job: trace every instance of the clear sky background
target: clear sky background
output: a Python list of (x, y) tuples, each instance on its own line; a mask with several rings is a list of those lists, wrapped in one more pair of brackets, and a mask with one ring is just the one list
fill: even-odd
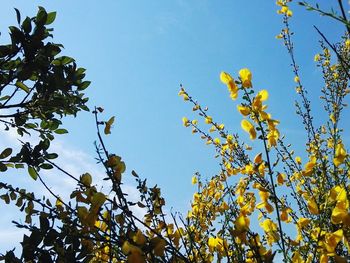
[[(81, 1), (48, 1), (2, 0), (0, 11), (0, 44), (9, 42), (7, 26), (16, 24), (14, 6), (21, 11), (22, 17), (35, 15), (39, 4), (49, 11), (57, 11), (57, 17), (53, 26), (54, 42), (65, 45), (63, 53), (76, 59), (78, 65), (87, 69), (87, 79), (93, 82), (86, 92), (90, 98), (89, 107), (100, 106), (105, 108), (105, 120), (115, 114), (116, 122), (111, 134), (105, 139), (110, 151), (122, 156), (127, 165), (126, 182), (130, 185), (130, 172), (135, 169), (141, 177), (147, 177), (150, 185), (158, 184), (167, 200), (168, 209), (185, 212), (195, 189), (191, 184), (191, 176), (197, 171), (208, 177), (219, 171), (218, 161), (214, 159), (214, 149), (205, 145), (198, 136), (192, 135), (190, 130), (183, 127), (181, 118), (185, 116), (192, 117), (191, 106), (177, 96), (180, 84), (203, 105), (209, 106), (209, 112), (218, 122), (222, 122), (232, 131), (239, 131), (244, 139), (249, 139), (240, 129), (241, 118), (236, 111), (237, 102), (230, 100), (226, 87), (219, 81), (219, 73), (224, 70), (236, 76), (239, 69), (247, 66), (253, 73), (253, 82), (256, 89), (267, 89), (270, 94), (268, 105), (273, 116), (281, 121), (281, 132), (300, 150), (305, 140), (300, 120), (294, 115), (295, 86), (289, 58), (281, 40), (274, 39), (283, 26), (274, 1), (259, 0), (243, 1), (174, 0), (170, 1)], [(322, 84), (319, 70), (315, 66), (313, 57), (319, 50), (318, 44), (319, 38), (312, 25), (316, 25), (332, 40), (337, 40), (343, 32), (343, 27), (326, 18), (321, 18), (314, 13), (308, 12), (295, 4), (291, 28), (295, 31), (296, 58), (301, 67), (301, 80), (309, 90), (311, 99), (314, 103), (313, 113), (317, 115), (316, 122), (321, 121), (322, 113), (318, 98)], [(89, 113), (80, 113), (77, 118), (66, 119), (64, 123), (69, 133), (58, 140), (55, 147), (61, 154), (61, 160), (65, 168), (78, 174), (89, 170), (97, 176), (102, 176), (94, 164), (94, 143), (96, 136), (93, 115)], [(0, 204), (1, 211), (6, 211), (0, 219), (0, 251), (11, 248), (22, 237), (9, 226), (12, 219), (21, 219), (14, 208)], [(53, 188), (59, 191), (69, 191), (74, 185), (51, 173), (48, 177)], [(13, 184), (21, 184), (35, 190), (40, 188), (24, 173), (10, 178)], [(2, 139), (0, 146), (5, 146), (16, 140), (13, 136), (0, 134)]]

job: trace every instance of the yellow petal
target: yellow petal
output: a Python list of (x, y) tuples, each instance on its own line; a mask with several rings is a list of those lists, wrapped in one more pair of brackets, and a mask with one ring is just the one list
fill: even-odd
[(232, 77), (227, 73), (225, 72), (221, 72), (220, 77), (220, 79), (224, 84), (228, 85), (229, 83), (234, 81)]
[(242, 129), (247, 132), (249, 133), (250, 137), (250, 139), (254, 140), (256, 137), (256, 131), (253, 125), (247, 120), (242, 120), (241, 125)]
[(198, 181), (197, 176), (196, 175), (192, 177), (192, 183), (193, 185), (197, 183)]
[(208, 124), (212, 123), (212, 117), (211, 116), (207, 116), (205, 119), (205, 123)]
[(112, 117), (106, 122), (105, 123), (104, 133), (107, 135), (111, 133), (110, 129), (111, 130), (112, 123), (113, 125), (115, 118), (114, 116)]
[(267, 100), (269, 95), (267, 90), (261, 90), (260, 92), (259, 90), (258, 96), (260, 96), (260, 100), (263, 101)]
[(300, 165), (301, 163), (301, 159), (298, 155), (295, 159), (295, 162)]
[(262, 153), (257, 154), (254, 158), (254, 163), (256, 164), (260, 164), (262, 161)]
[(239, 75), (241, 79), (242, 83), (242, 86), (246, 88), (252, 86), (251, 79), (252, 79), (252, 75), (249, 69), (245, 68), (244, 68), (239, 71)]
[(319, 210), (317, 205), (314, 199), (310, 199), (307, 204), (308, 208), (310, 213), (314, 215), (318, 215), (319, 214)]
[(187, 127), (190, 125), (189, 120), (185, 117), (183, 117), (182, 120), (184, 126)]
[(250, 108), (245, 106), (239, 105), (238, 104), (237, 108), (240, 113), (244, 116), (246, 116), (250, 114)]
[(285, 176), (286, 175), (282, 173), (278, 173), (277, 177), (277, 181), (278, 185), (283, 185)]
[(236, 220), (234, 224), (235, 224), (236, 229), (240, 232), (243, 232), (248, 230), (249, 228), (250, 223), (250, 219), (249, 218), (242, 215), (240, 215)]

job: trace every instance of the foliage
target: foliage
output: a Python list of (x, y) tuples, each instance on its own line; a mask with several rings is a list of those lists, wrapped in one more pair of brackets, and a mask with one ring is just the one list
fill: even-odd
[(17, 168), (22, 167), (21, 163), (30, 166), (29, 173), (35, 179), (34, 169), (48, 169), (53, 167), (44, 160), (55, 158), (56, 154), (47, 153), (50, 143), (54, 138), (54, 134), (63, 134), (67, 131), (61, 127), (60, 117), (71, 115), (75, 116), (79, 110), (88, 110), (86, 105), (87, 99), (82, 91), (89, 86), (90, 81), (84, 81), (85, 69), (78, 68), (73, 58), (65, 56), (59, 56), (63, 46), (49, 41), (52, 36), (53, 29), (48, 27), (56, 18), (56, 12), (47, 13), (44, 8), (40, 7), (36, 16), (32, 18), (26, 17), (22, 22), (20, 13), (16, 8), (18, 27), (14, 26), (9, 27), (11, 40), (10, 44), (0, 46), (0, 122), (4, 124), (5, 130), (17, 132), (19, 136), (34, 134), (38, 136), (39, 140), (38, 144), (30, 147), (25, 141), (18, 154), (11, 156), (13, 148), (6, 148), (1, 155), (0, 170), (5, 171), (15, 163)]
[[(315, 56), (315, 60), (323, 75), (324, 85), (321, 91), (325, 110), (329, 118), (319, 127), (315, 127), (308, 93), (302, 83), (294, 54), (293, 35), (289, 25), (293, 13), (289, 7), (291, 1), (279, 0), (277, 4), (285, 26), (277, 37), (282, 40), (291, 58), (298, 99), (296, 103), (296, 112), (301, 118), (307, 137), (304, 160), (295, 153), (280, 132), (279, 123), (267, 110), (268, 90), (255, 90), (253, 83), (253, 75), (247, 67), (239, 71), (236, 78), (225, 72), (221, 72), (220, 79), (227, 87), (232, 100), (237, 101), (237, 110), (243, 116), (241, 126), (251, 139), (260, 141), (263, 151), (259, 152), (240, 139), (239, 134), (227, 131), (224, 124), (217, 122), (182, 86), (179, 94), (186, 101), (192, 104), (193, 109), (204, 121), (203, 125), (196, 119), (183, 118), (183, 124), (215, 148), (221, 168), (217, 175), (205, 180), (197, 173), (191, 180), (198, 187), (191, 204), (191, 208), (186, 217), (172, 215), (172, 221), (164, 212), (165, 202), (158, 187), (150, 187), (132, 170), (139, 193), (138, 200), (132, 202), (122, 189), (122, 175), (125, 171), (125, 164), (120, 156), (110, 153), (105, 145), (99, 128), (104, 127), (104, 135), (110, 134), (114, 116), (107, 121), (98, 120), (104, 109), (96, 107), (93, 112), (96, 121), (98, 142), (96, 146), (98, 160), (105, 170), (105, 181), (111, 186), (108, 192), (99, 191), (90, 173), (77, 176), (65, 171), (46, 156), (40, 155), (40, 165), (32, 163), (39, 159), (30, 151), (31, 163), (21, 157), (3, 162), (2, 166), (28, 164), (30, 177), (38, 178), (56, 199), (55, 205), (47, 199), (39, 199), (34, 194), (2, 182), (0, 186), (6, 193), (2, 197), (6, 203), (14, 202), (26, 212), (27, 224), (15, 223), (18, 227), (30, 229), (30, 236), (24, 236), (20, 259), (11, 250), (2, 256), (5, 262), (186, 262), (272, 262), (280, 257), (286, 262), (346, 262), (349, 257), (350, 227), (350, 215), (349, 211), (350, 189), (349, 182), (350, 170), (349, 158), (343, 138), (344, 132), (340, 122), (342, 114), (346, 107), (345, 100), (348, 93), (350, 42), (347, 32), (338, 44), (332, 44), (321, 32), (321, 53)], [(20, 79), (13, 80), (3, 87), (14, 86), (17, 91), (34, 93), (24, 99), (30, 102), (17, 107), (25, 117), (25, 123), (33, 118), (45, 124), (33, 127), (6, 121), (6, 125), (19, 129), (38, 131), (42, 141), (52, 140), (52, 131), (57, 131), (58, 127), (45, 126), (56, 115), (74, 114), (85, 106), (85, 100), (79, 90), (85, 85), (81, 78), (72, 82), (69, 74), (60, 75), (61, 81), (77, 87), (77, 91), (66, 94), (60, 89), (48, 89), (54, 84), (43, 77), (54, 73), (57, 67), (64, 71), (78, 72), (73, 61), (64, 64), (65, 58), (51, 58), (50, 62), (44, 70), (34, 78)], [(77, 187), (72, 193), (69, 201), (61, 200), (42, 180), (39, 169), (44, 162), (77, 181)], [(42, 116), (34, 110), (33, 105), (40, 105), (41, 91), (36, 86), (47, 86), (47, 97), (54, 99), (58, 96), (69, 96), (75, 112), (70, 112), (61, 104), (54, 108), (41, 106)], [(303, 2), (308, 9), (326, 14), (344, 24), (347, 31), (348, 21), (343, 13), (339, 16), (334, 12), (327, 12)], [(35, 23), (51, 20), (42, 18), (44, 10), (40, 8), (37, 17), (30, 20)], [(24, 82), (29, 80), (40, 83), (26, 90)], [(5, 149), (0, 156), (3, 160), (11, 155), (11, 150)], [(142, 209), (144, 214), (142, 218), (136, 216), (135, 207)], [(38, 217), (38, 226), (31, 222), (31, 216)], [(14, 74), (4, 71), (7, 79)], [(7, 117), (12, 120), (18, 115)]]

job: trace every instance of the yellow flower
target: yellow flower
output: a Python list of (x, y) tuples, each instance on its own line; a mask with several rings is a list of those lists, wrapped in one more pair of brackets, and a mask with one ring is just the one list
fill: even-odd
[(252, 75), (248, 68), (244, 68), (239, 71), (239, 75), (242, 82), (242, 86), (245, 88), (251, 87), (252, 85), (251, 81), (252, 77)]
[(214, 142), (215, 145), (219, 145), (221, 143), (219, 138), (215, 138), (213, 142)]
[(184, 126), (186, 127), (190, 126), (190, 124), (189, 120), (185, 117), (183, 117), (182, 120)]
[(197, 183), (198, 181), (197, 176), (193, 176), (192, 179), (192, 183), (193, 185)]
[(308, 208), (310, 213), (314, 215), (318, 215), (319, 214), (319, 210), (317, 204), (313, 198), (310, 198), (310, 199), (307, 204)]
[(183, 96), (185, 94), (185, 90), (182, 88), (181, 88), (178, 94), (179, 96)]
[(257, 154), (254, 158), (254, 163), (256, 164), (260, 164), (262, 161), (262, 153)]
[(345, 44), (346, 49), (349, 49), (350, 47), (350, 39), (346, 39)]
[(283, 185), (285, 177), (286, 177), (285, 174), (281, 173), (278, 173), (277, 177), (277, 181), (278, 185)]
[(262, 90), (258, 92), (258, 96), (259, 96), (261, 101), (263, 101), (267, 100), (269, 95), (267, 90)]
[(292, 209), (288, 207), (287, 208), (283, 208), (281, 212), (281, 220), (288, 223), (292, 221), (292, 219), (289, 215), (290, 212), (292, 212)]
[(255, 139), (257, 134), (256, 135), (256, 131), (253, 125), (247, 120), (242, 120), (241, 125), (242, 129), (245, 131), (249, 133), (251, 141)]
[(246, 106), (239, 105), (238, 104), (237, 109), (243, 116), (246, 116), (250, 114), (250, 108)]
[(235, 225), (235, 229), (239, 232), (244, 232), (248, 230), (249, 229), (250, 221), (249, 217), (242, 215), (240, 215), (236, 220), (234, 224)]
[(231, 75), (225, 72), (221, 72), (220, 76), (220, 80), (225, 84), (227, 85), (231, 82), (234, 82), (234, 79), (230, 76)]
[(316, 157), (315, 156), (311, 156), (309, 162), (305, 164), (304, 169), (304, 173), (302, 173), (306, 176), (308, 176), (312, 174), (313, 170), (317, 163)]
[(342, 240), (343, 236), (343, 230), (341, 229), (338, 230), (332, 233), (328, 233), (325, 235), (324, 246), (328, 253), (334, 253), (336, 247), (338, 243)]
[(288, 10), (288, 6), (284, 6), (286, 5), (282, 6), (281, 11), (282, 13), (286, 13), (289, 9)]
[(345, 222), (347, 225), (350, 219), (350, 215), (348, 212), (348, 208), (346, 208), (346, 203), (342, 203), (340, 201), (332, 211), (331, 220), (331, 222), (334, 224), (340, 224)]
[[(151, 240), (151, 246), (152, 244), (154, 248), (153, 251), (155, 255), (160, 257), (164, 256), (165, 246), (166, 246), (166, 242), (163, 238), (157, 237), (156, 237)], [(132, 262), (134, 261), (129, 261)]]
[(227, 143), (233, 143), (233, 135), (232, 136), (231, 134), (227, 135), (227, 139), (226, 137)]
[(320, 58), (320, 54), (316, 54), (314, 57), (314, 61), (316, 62), (320, 61), (321, 57)]
[(299, 218), (298, 222), (297, 223), (298, 227), (301, 229), (307, 226), (311, 221), (310, 219), (306, 218)]
[(305, 262), (298, 251), (295, 251), (293, 254), (292, 258), (292, 262), (297, 263), (303, 263)]
[(208, 124), (212, 123), (212, 117), (211, 116), (207, 116), (205, 119), (205, 123)]
[(348, 223), (350, 219), (350, 215), (348, 212), (349, 206), (349, 202), (347, 198), (347, 193), (345, 188), (341, 186), (336, 186), (331, 189), (329, 197), (329, 200), (332, 202), (336, 201), (337, 202), (335, 208), (332, 210), (331, 221), (334, 224), (339, 224), (343, 223), (348, 224)]
[(238, 88), (234, 81), (234, 80), (229, 74), (225, 72), (221, 72), (220, 76), (220, 80), (225, 84), (226, 84), (230, 93), (230, 97), (234, 100), (238, 97)]
[(126, 255), (128, 255), (128, 259), (130, 259), (131, 258), (137, 260), (135, 261), (129, 261), (132, 262), (144, 262), (140, 260), (142, 257), (142, 253), (141, 249), (136, 246), (135, 246), (131, 244), (127, 241), (125, 241), (122, 246), (122, 252)]
[(336, 147), (335, 157), (334, 157), (333, 161), (336, 166), (338, 166), (343, 163), (346, 157), (347, 157), (347, 153), (342, 143), (338, 143)]
[(347, 200), (347, 195), (346, 191), (344, 187), (338, 185), (338, 186), (333, 187), (330, 191), (330, 194), (329, 199), (331, 202), (336, 201), (343, 201)]
[(277, 141), (279, 138), (279, 131), (276, 129), (272, 130), (267, 134), (268, 143), (268, 146), (269, 148), (273, 146), (276, 146), (277, 145)]
[(280, 237), (279, 237), (277, 229), (277, 225), (270, 219), (266, 219), (266, 220), (260, 223), (261, 228), (262, 227), (266, 234), (267, 242), (270, 246), (275, 242), (279, 240)]
[(336, 122), (336, 118), (335, 118), (334, 114), (330, 114), (330, 116), (329, 117), (333, 124)]
[(208, 245), (211, 252), (212, 251), (216, 250), (221, 251), (223, 248), (223, 243), (224, 243), (222, 239), (218, 237), (212, 238), (214, 237), (209, 237), (208, 241)]
[(297, 75), (296, 77), (295, 75), (294, 80), (296, 83), (300, 82), (300, 79)]
[(136, 233), (133, 237), (133, 241), (138, 245), (144, 245), (146, 243), (146, 239), (144, 235), (142, 233), (140, 229), (138, 229)]

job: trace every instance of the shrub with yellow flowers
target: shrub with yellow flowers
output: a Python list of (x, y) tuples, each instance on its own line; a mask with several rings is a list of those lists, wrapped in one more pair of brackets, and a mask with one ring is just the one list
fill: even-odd
[[(293, 14), (289, 7), (290, 1), (276, 1), (279, 7), (278, 14), (282, 14), (284, 26), (277, 38), (283, 40), (291, 59), (296, 91), (300, 98), (296, 105), (298, 114), (301, 118), (307, 133), (306, 151), (307, 159), (302, 161), (285, 141), (278, 127), (279, 123), (268, 110), (268, 90), (255, 90), (253, 83), (253, 73), (247, 68), (240, 69), (236, 78), (224, 71), (220, 75), (221, 82), (227, 86), (230, 96), (237, 104), (237, 110), (242, 115), (241, 128), (249, 134), (250, 141), (260, 140), (264, 151), (250, 155), (255, 150), (240, 140), (238, 132), (234, 133), (225, 130), (223, 124), (216, 122), (202, 106), (182, 87), (179, 94), (188, 102), (192, 103), (193, 107), (211, 128), (207, 129), (188, 120), (185, 126), (192, 128), (193, 132), (200, 134), (207, 144), (212, 144), (220, 158), (221, 171), (205, 183), (197, 178), (192, 182), (198, 185), (198, 191), (194, 196), (191, 210), (188, 214), (188, 220), (193, 238), (198, 247), (197, 258), (201, 257), (209, 261), (225, 259), (229, 262), (271, 262), (282, 258), (284, 262), (345, 262), (349, 259), (350, 223), (349, 203), (350, 193), (350, 171), (349, 156), (342, 138), (344, 131), (340, 125), (341, 114), (347, 106), (344, 101), (349, 91), (349, 41), (347, 32), (339, 43), (331, 45), (325, 36), (319, 31), (322, 38), (321, 47), (322, 52), (315, 56), (316, 65), (321, 68), (325, 82), (321, 98), (324, 102), (324, 107), (329, 117), (320, 127), (315, 127), (311, 111), (311, 105), (304, 87), (299, 76), (299, 68), (295, 59), (291, 32), (289, 22)], [(304, 2), (307, 8), (336, 18), (334, 14), (329, 14)], [(350, 27), (345, 17), (340, 17), (346, 28)]]

